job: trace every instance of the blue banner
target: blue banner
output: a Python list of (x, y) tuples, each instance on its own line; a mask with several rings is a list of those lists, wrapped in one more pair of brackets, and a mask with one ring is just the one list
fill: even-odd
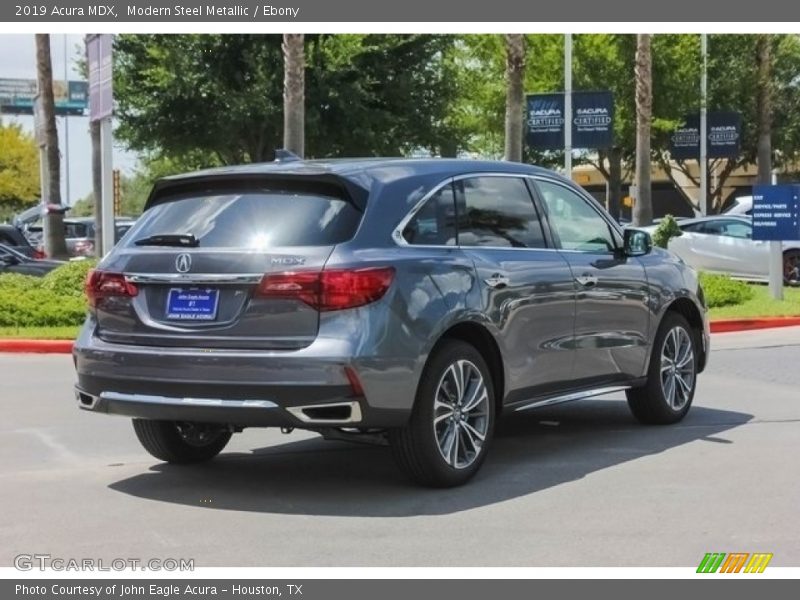
[(564, 93), (548, 93), (546, 94), (534, 94), (527, 97), (526, 139), (529, 146), (534, 149), (555, 150), (564, 148)]
[[(708, 158), (734, 158), (740, 154), (741, 118), (740, 113), (716, 111), (708, 113), (707, 132), (707, 152)], [(685, 116), (684, 124), (673, 132), (670, 141), (670, 153), (672, 158), (676, 160), (700, 160), (700, 114), (694, 114)]]
[[(613, 143), (613, 129), (614, 109), (612, 92), (607, 91), (572, 92), (572, 147), (576, 149), (597, 149), (610, 147)], [(565, 93), (556, 93), (534, 94), (527, 96), (526, 140), (530, 148), (543, 150), (562, 150), (565, 144)]]
[(753, 240), (768, 241), (785, 241), (800, 240), (800, 200), (800, 185), (756, 185), (753, 189), (753, 207), (752, 214)]

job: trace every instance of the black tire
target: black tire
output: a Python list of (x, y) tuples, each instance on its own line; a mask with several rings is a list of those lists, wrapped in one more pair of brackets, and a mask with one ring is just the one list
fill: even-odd
[(178, 464), (188, 464), (209, 461), (222, 451), (230, 439), (232, 434), (216, 426), (211, 425), (140, 419), (133, 419), (133, 426), (138, 439), (141, 444), (153, 457), (166, 462)]
[[(430, 487), (451, 487), (464, 484), (478, 471), (489, 450), (493, 435), (495, 415), (495, 399), (493, 382), (488, 368), (480, 353), (473, 346), (458, 340), (448, 340), (439, 346), (429, 359), (421, 377), (411, 417), (406, 426), (389, 432), (389, 440), (393, 455), (399, 467), (414, 481)], [(455, 379), (459, 364), (462, 372), (461, 398), (456, 401)], [(445, 446), (448, 439), (452, 442), (448, 453), (455, 464), (450, 464), (444, 455), (445, 450), (440, 448), (440, 443)], [(459, 466), (459, 451), (465, 454)], [(471, 402), (478, 402), (472, 410), (468, 406)], [(477, 377), (476, 370), (482, 380), (483, 390)], [(448, 400), (452, 403), (445, 405), (441, 400)], [(445, 418), (449, 409), (452, 416)]]
[(800, 285), (800, 250), (788, 250), (783, 253), (783, 279), (785, 285), (794, 286)]
[[(668, 312), (663, 319), (655, 338), (651, 353), (647, 382), (644, 386), (627, 390), (627, 398), (629, 407), (635, 418), (645, 424), (673, 424), (683, 419), (690, 409), (696, 389), (698, 368), (699, 333), (693, 329), (682, 315), (674, 312)], [(668, 367), (674, 374), (677, 369), (681, 381), (691, 384), (686, 389), (676, 378), (673, 382), (675, 394), (672, 398), (683, 402), (669, 402), (669, 386), (662, 380), (662, 355), (667, 337), (674, 330), (679, 337), (685, 332), (692, 351), (691, 360), (687, 362), (686, 369), (691, 368), (691, 382), (686, 382), (687, 372), (681, 369)], [(671, 373), (667, 372), (665, 378), (669, 379)]]

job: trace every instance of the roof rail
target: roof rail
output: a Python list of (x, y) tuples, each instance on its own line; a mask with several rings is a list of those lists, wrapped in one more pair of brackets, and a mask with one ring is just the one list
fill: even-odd
[(291, 151), (286, 149), (275, 149), (275, 162), (289, 162), (300, 161), (303, 159)]

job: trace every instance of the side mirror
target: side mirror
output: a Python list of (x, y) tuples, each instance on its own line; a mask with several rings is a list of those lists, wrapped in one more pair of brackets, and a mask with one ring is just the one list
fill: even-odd
[(624, 229), (623, 240), (623, 250), (625, 255), (630, 257), (647, 255), (652, 250), (653, 244), (651, 236), (648, 232), (636, 229)]

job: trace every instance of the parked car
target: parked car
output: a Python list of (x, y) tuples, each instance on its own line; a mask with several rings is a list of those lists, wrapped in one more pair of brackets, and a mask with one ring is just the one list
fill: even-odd
[[(752, 223), (750, 217), (725, 213), (720, 215), (693, 219), (681, 220), (678, 224), (683, 234), (670, 240), (668, 248), (695, 269), (715, 273), (727, 274), (740, 279), (765, 282), (769, 280), (769, 242), (752, 240)], [(784, 282), (788, 285), (800, 285), (800, 242), (796, 241), (783, 242), (783, 272)], [(655, 226), (642, 229), (652, 233)]]
[(742, 197), (735, 198), (728, 207), (726, 207), (722, 214), (731, 216), (736, 215), (743, 215), (748, 216), (752, 215), (753, 204), (753, 200), (752, 196), (740, 196)]
[[(65, 235), (65, 240), (69, 257), (87, 257), (95, 255), (95, 221), (93, 217), (71, 217), (64, 219)], [(135, 218), (127, 217), (118, 217), (115, 221), (115, 243), (119, 241), (135, 222)], [(37, 242), (40, 252), (44, 251), (42, 232), (42, 223), (28, 226), (29, 235)]]
[(489, 452), (498, 415), (625, 389), (632, 414), (644, 423), (675, 423), (687, 414), (710, 349), (706, 309), (695, 272), (669, 252), (652, 248), (646, 232), (619, 229), (603, 208), (577, 185), (549, 171), (520, 163), (439, 159), (362, 159), (315, 161), (285, 159), (279, 162), (198, 172), (157, 181), (142, 216), (126, 237), (86, 279), (90, 313), (74, 346), (77, 406), (88, 411), (132, 417), (137, 439), (157, 460), (189, 464), (213, 458), (244, 427), (304, 428), (327, 437), (389, 444), (398, 463), (415, 481), (436, 487), (462, 484), (475, 474)]
[(59, 266), (64, 262), (51, 260), (37, 259), (32, 258), (20, 252), (15, 248), (0, 244), (0, 273), (14, 273), (37, 276), (43, 276)]
[(44, 253), (31, 245), (27, 239), (19, 229), (13, 225), (8, 225), (4, 224), (0, 226), (0, 244), (13, 249), (27, 257), (37, 259), (45, 257)]
[[(95, 237), (96, 233), (95, 224), (95, 219), (92, 217), (67, 218), (64, 221), (66, 232), (65, 234), (68, 252), (72, 257), (83, 256), (95, 256)], [(115, 219), (115, 243), (119, 241), (135, 222), (135, 219), (128, 217), (119, 217)]]

